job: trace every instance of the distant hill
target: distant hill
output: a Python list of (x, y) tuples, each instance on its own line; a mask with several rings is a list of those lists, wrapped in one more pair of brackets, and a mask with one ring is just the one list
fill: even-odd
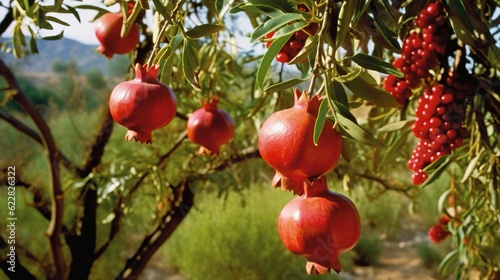
[[(96, 68), (107, 69), (108, 59), (96, 52), (97, 45), (87, 45), (71, 39), (64, 38), (62, 39), (53, 41), (47, 40), (37, 40), (37, 43), (39, 54), (35, 55), (27, 55), (20, 60), (15, 58), (12, 53), (7, 53), (0, 51), (0, 58), (9, 65), (14, 67), (14, 68), (27, 73), (36, 72), (52, 72), (52, 66), (55, 61), (61, 61), (66, 62), (72, 59), (77, 63), (79, 71), (83, 73)], [(0, 38), (0, 43), (11, 42), (11, 38)]]

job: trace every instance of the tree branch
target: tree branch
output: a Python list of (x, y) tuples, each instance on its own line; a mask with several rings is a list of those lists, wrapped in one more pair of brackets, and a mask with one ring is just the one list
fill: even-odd
[[(23, 123), (15, 118), (2, 108), (0, 108), (0, 118), (3, 119), (10, 124), (19, 131), (25, 134), (34, 140), (41, 145), (43, 145), (42, 140), (39, 134), (28, 126)], [(79, 170), (62, 152), (58, 151), (60, 159), (60, 161), (63, 165), (63, 166), (69, 170)]]
[(64, 197), (61, 187), (59, 169), (59, 163), (60, 155), (57, 148), (49, 127), (43, 118), (20, 88), (14, 75), (0, 58), (0, 73), (5, 77), (10, 89), (14, 91), (13, 98), (31, 118), (39, 130), (43, 145), (48, 154), (47, 156), (49, 164), (49, 181), (51, 204), (51, 219), (46, 233), (49, 239), (56, 270), (56, 279), (66, 279), (66, 269), (60, 238), (63, 225), (64, 205), (63, 201)]

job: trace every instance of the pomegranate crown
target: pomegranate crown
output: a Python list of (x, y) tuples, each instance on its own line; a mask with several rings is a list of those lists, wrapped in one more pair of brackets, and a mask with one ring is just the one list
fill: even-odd
[(203, 105), (203, 107), (205, 111), (209, 111), (213, 112), (218, 110), (218, 103), (219, 99), (218, 97), (214, 97), (209, 100), (210, 101), (205, 101)]
[(300, 92), (299, 88), (295, 88), (294, 91), (295, 96), (295, 100), (294, 105), (298, 107), (305, 108), (308, 113), (316, 117), (317, 117), (320, 105), (322, 101), (325, 97), (321, 97), (318, 95), (313, 96), (310, 100), (307, 96), (307, 95), (305, 91)]
[(137, 63), (134, 68), (135, 70), (135, 79), (145, 82), (156, 82), (157, 80), (157, 76), (159, 69), (159, 65), (153, 65), (149, 66), (148, 64), (140, 65), (142, 64)]

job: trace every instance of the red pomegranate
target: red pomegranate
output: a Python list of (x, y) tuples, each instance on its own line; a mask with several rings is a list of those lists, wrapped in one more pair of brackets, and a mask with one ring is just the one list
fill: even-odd
[(304, 91), (301, 95), (299, 90), (295, 88), (295, 105), (291, 108), (276, 112), (267, 119), (261, 128), (258, 139), (259, 150), (263, 159), (277, 171), (273, 181), (274, 188), (280, 186), (286, 190), (292, 190), (299, 195), (303, 193), (303, 183), (305, 179), (318, 177), (327, 173), (335, 167), (340, 157), (342, 145), (342, 135), (332, 128), (333, 124), (327, 119), (316, 146), (313, 142), (314, 128), (320, 104), (322, 99), (316, 95), (309, 101)]
[(326, 182), (325, 176), (316, 180), (304, 182), (304, 194), (291, 200), (282, 210), (278, 222), (278, 229), (280, 238), (287, 249), (293, 253), (307, 258), (306, 270), (309, 275), (314, 273), (325, 274), (331, 268), (338, 273), (342, 270), (338, 257), (343, 253), (353, 248), (357, 243), (360, 237), (361, 231), (360, 218), (357, 209), (351, 200), (341, 194), (329, 191)]
[(111, 114), (115, 121), (129, 129), (126, 135), (125, 139), (129, 141), (133, 139), (142, 143), (152, 143), (152, 131), (165, 126), (170, 123), (176, 114), (177, 104), (176, 98), (171, 88), (157, 80), (159, 65), (152, 66), (136, 64), (135, 69), (135, 79), (118, 84), (113, 90), (110, 97), (109, 105)]
[(107, 13), (96, 20), (95, 32), (96, 36), (101, 44), (97, 49), (99, 53), (103, 54), (108, 58), (112, 58), (114, 54), (126, 54), (135, 49), (139, 41), (140, 32), (138, 27), (134, 24), (127, 35), (122, 38), (120, 34), (123, 23), (123, 15), (120, 13)]
[(218, 108), (217, 104), (218, 102), (218, 98), (214, 98), (210, 101), (204, 103), (203, 108), (196, 110), (189, 118), (187, 124), (187, 130), (189, 139), (195, 143), (201, 145), (199, 152), (199, 154), (210, 154), (214, 153), (218, 154), (220, 150), (220, 146), (230, 141), (234, 135), (234, 122), (230, 115), (226, 112)]

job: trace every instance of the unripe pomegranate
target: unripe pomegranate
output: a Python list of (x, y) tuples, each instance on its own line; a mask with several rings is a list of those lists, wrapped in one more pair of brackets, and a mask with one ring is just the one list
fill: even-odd
[(261, 128), (258, 139), (259, 150), (263, 159), (277, 171), (273, 181), (274, 188), (280, 186), (286, 190), (292, 190), (299, 195), (303, 193), (303, 183), (305, 179), (318, 177), (327, 173), (335, 167), (340, 157), (342, 145), (342, 135), (332, 128), (333, 124), (327, 119), (316, 146), (313, 141), (314, 129), (321, 100), (317, 95), (309, 100), (305, 93), (295, 89), (295, 105), (291, 108), (276, 112), (267, 119)]
[(142, 143), (152, 143), (152, 131), (165, 126), (170, 123), (176, 114), (177, 104), (176, 98), (172, 89), (166, 85), (159, 82), (157, 78), (159, 67), (158, 65), (151, 66), (136, 64), (135, 69), (135, 79), (118, 84), (111, 93), (109, 105), (111, 114), (115, 121), (129, 129), (125, 137), (129, 142), (133, 139)]
[(188, 138), (193, 142), (201, 145), (199, 152), (199, 154), (210, 154), (214, 153), (218, 154), (220, 150), (220, 146), (230, 141), (234, 135), (234, 122), (230, 115), (226, 112), (218, 108), (217, 104), (218, 102), (218, 98), (214, 98), (209, 102), (205, 102), (202, 108), (195, 111), (188, 119), (187, 126)]
[(294, 254), (306, 257), (307, 261), (306, 268), (308, 274), (318, 273), (323, 274), (332, 269), (338, 273), (343, 269), (338, 259), (339, 255), (353, 248), (359, 240), (361, 232), (360, 218), (356, 207), (351, 200), (341, 194), (329, 191), (326, 182), (325, 175), (321, 178), (310, 182), (304, 182), (304, 194), (291, 200), (282, 210), (278, 222), (279, 235), (286, 248)]
[(111, 58), (115, 54), (126, 54), (135, 49), (139, 41), (140, 34), (139, 29), (135, 24), (132, 26), (128, 34), (122, 38), (120, 34), (123, 23), (123, 15), (120, 13), (107, 13), (96, 20), (95, 33), (97, 38), (101, 44), (97, 49), (98, 53), (104, 54), (107, 58)]

